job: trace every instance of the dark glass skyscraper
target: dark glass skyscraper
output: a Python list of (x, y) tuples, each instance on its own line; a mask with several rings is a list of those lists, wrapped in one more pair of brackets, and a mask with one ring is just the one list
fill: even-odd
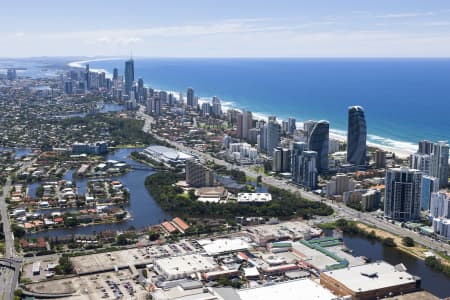
[(86, 88), (89, 89), (91, 88), (91, 76), (89, 64), (86, 64), (85, 69), (85, 74)]
[(358, 166), (366, 166), (366, 144), (367, 130), (365, 116), (363, 108), (359, 106), (351, 106), (348, 110), (348, 122), (347, 145), (347, 160), (348, 162)]
[(192, 88), (188, 88), (187, 91), (187, 106), (192, 107), (196, 106), (195, 105), (195, 99), (194, 90)]
[(113, 70), (113, 80), (117, 80), (118, 78), (118, 70), (119, 69), (115, 68)]
[(129, 60), (125, 62), (125, 94), (129, 95), (131, 90), (134, 79), (134, 62), (132, 58), (129, 59)]
[(319, 173), (329, 170), (328, 169), (329, 132), (329, 122), (323, 120), (314, 124), (313, 130), (312, 129), (308, 139), (308, 150), (317, 152), (317, 169)]

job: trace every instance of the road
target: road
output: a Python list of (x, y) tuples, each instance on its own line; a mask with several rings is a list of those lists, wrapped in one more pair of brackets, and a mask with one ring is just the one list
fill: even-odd
[(6, 199), (7, 195), (9, 195), (12, 183), (10, 177), (8, 177), (6, 182), (3, 188), (3, 193), (0, 197), (0, 204), (1, 218), (3, 221), (3, 228), (5, 236), (5, 256), (9, 258), (10, 257), (15, 257), (14, 237), (12, 233), (8, 215)]
[[(14, 236), (12, 232), (7, 207), (6, 199), (10, 192), (12, 184), (11, 177), (8, 177), (5, 184), (3, 188), (3, 192), (0, 196), (0, 212), (3, 223), (3, 229), (5, 237), (5, 254), (6, 260), (10, 262), (11, 265), (14, 269), (14, 273), (10, 280), (7, 281), (0, 291), (0, 299), (13, 299), (13, 295), (18, 282), (19, 275), (21, 266), (21, 260), (17, 256), (14, 244)], [(34, 161), (25, 162), (17, 172), (23, 172), (27, 168), (31, 166)]]
[[(443, 251), (450, 254), (450, 244), (437, 241), (431, 238), (402, 227), (397, 224), (393, 224), (387, 220), (377, 218), (373, 213), (364, 212), (360, 212), (350, 208), (340, 203), (336, 203), (329, 201), (314, 193), (305, 191), (302, 188), (292, 184), (288, 184), (286, 180), (283, 180), (257, 172), (245, 166), (237, 166), (229, 163), (223, 160), (217, 159), (208, 154), (197, 151), (184, 145), (158, 136), (153, 133), (154, 136), (160, 140), (168, 143), (181, 151), (194, 154), (203, 160), (213, 161), (216, 164), (221, 165), (229, 169), (234, 168), (245, 172), (247, 176), (254, 178), (261, 176), (261, 179), (264, 184), (282, 188), (301, 195), (306, 200), (324, 202), (335, 210), (337, 216), (352, 220), (356, 220), (361, 222), (378, 228), (399, 236), (405, 237), (406, 236), (410, 237), (418, 243), (436, 251)], [(151, 124), (155, 121), (152, 117), (146, 114), (142, 105), (136, 115), (145, 122), (143, 128), (144, 132), (151, 132)]]

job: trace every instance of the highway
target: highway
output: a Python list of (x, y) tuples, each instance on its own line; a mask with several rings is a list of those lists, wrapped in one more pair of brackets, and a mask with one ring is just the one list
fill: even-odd
[[(308, 192), (297, 186), (289, 183), (285, 180), (280, 179), (260, 173), (258, 173), (245, 166), (237, 166), (229, 163), (223, 160), (217, 159), (208, 154), (197, 151), (184, 145), (158, 136), (153, 133), (152, 134), (157, 138), (170, 144), (181, 151), (194, 154), (205, 161), (212, 161), (216, 164), (221, 165), (229, 169), (234, 168), (245, 172), (247, 176), (254, 178), (261, 176), (262, 183), (273, 186), (285, 189), (295, 193), (299, 193), (303, 198), (312, 201), (317, 201), (324, 202), (335, 210), (337, 216), (347, 219), (361, 222), (378, 228), (399, 236), (405, 237), (406, 236), (410, 237), (418, 243), (436, 251), (443, 251), (450, 254), (450, 245), (446, 243), (435, 240), (434, 239), (402, 227), (398, 224), (393, 224), (387, 220), (381, 219), (372, 213), (364, 212), (360, 212), (350, 208), (340, 203), (335, 203), (311, 192)], [(137, 112), (138, 117), (145, 121), (143, 128), (145, 132), (151, 132), (151, 125), (154, 121), (151, 116), (145, 114), (143, 105)]]
[(9, 258), (10, 257), (15, 257), (14, 237), (12, 233), (8, 215), (6, 199), (7, 195), (9, 195), (12, 183), (10, 177), (8, 177), (6, 182), (3, 188), (3, 193), (0, 197), (0, 204), (1, 218), (3, 221), (3, 228), (5, 236), (5, 256)]
[[(13, 299), (13, 295), (18, 282), (19, 275), (21, 266), (21, 260), (17, 256), (14, 244), (14, 236), (12, 232), (7, 207), (6, 199), (10, 192), (12, 184), (11, 177), (8, 177), (6, 182), (3, 188), (3, 192), (0, 196), (0, 212), (3, 223), (3, 229), (5, 237), (5, 260), (0, 261), (2, 264), (9, 263), (11, 268), (14, 268), (14, 273), (11, 278), (6, 281), (0, 290), (0, 299)], [(17, 172), (21, 172), (30, 166), (34, 161), (25, 162)]]

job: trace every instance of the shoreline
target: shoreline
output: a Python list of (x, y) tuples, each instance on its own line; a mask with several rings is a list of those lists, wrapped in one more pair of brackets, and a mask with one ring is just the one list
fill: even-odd
[[(394, 140), (390, 138), (378, 136), (373, 134), (368, 134), (368, 137), (372, 136), (374, 139), (387, 141), (393, 144), (403, 144), (409, 148), (402, 147), (402, 148), (374, 142), (367, 140), (367, 146), (368, 146), (380, 149), (384, 151), (395, 153), (396, 156), (400, 158), (406, 158), (411, 154), (415, 152), (416, 144), (406, 141)], [(126, 59), (119, 57), (115, 57), (113, 58), (101, 58), (69, 62), (66, 66), (73, 68), (84, 68), (83, 64), (91, 62), (112, 61)], [(342, 142), (346, 142), (347, 137), (342, 134), (346, 134), (346, 130), (337, 128), (333, 129), (330, 129), (329, 137), (338, 140)], [(245, 108), (242, 108), (234, 101), (223, 99), (219, 97), (221, 100), (223, 110), (234, 109), (242, 111)], [(268, 114), (260, 112), (252, 111), (253, 117), (256, 119), (262, 119), (266, 120), (268, 118)], [(156, 92), (163, 90), (173, 94), (178, 101), (180, 92), (169, 89), (159, 89), (155, 87)], [(213, 96), (203, 96), (198, 98), (199, 104), (206, 102), (211, 102)], [(107, 77), (112, 77), (111, 73), (105, 69), (91, 68), (91, 71), (96, 72), (105, 72)], [(303, 122), (297, 119), (297, 126), (302, 126)], [(275, 115), (279, 118), (284, 117), (282, 116)], [(304, 122), (310, 119), (305, 119)]]

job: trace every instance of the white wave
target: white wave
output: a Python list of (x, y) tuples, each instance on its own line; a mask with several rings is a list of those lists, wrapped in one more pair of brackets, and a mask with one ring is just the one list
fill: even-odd
[(115, 57), (111, 58), (98, 58), (86, 60), (78, 61), (71, 62), (67, 64), (69, 67), (76, 68), (84, 68), (87, 63), (94, 62), (103, 61), (118, 60), (122, 60), (125, 58), (121, 57)]
[[(113, 58), (101, 58), (93, 59), (78, 61), (71, 62), (67, 64), (69, 67), (74, 68), (85, 68), (85, 65), (91, 62), (105, 61), (118, 60), (122, 60), (125, 58), (115, 57)], [(100, 73), (104, 72), (107, 79), (108, 78), (112, 78), (112, 73), (109, 71), (105, 69), (101, 68), (90, 68), (90, 71), (98, 73)]]

